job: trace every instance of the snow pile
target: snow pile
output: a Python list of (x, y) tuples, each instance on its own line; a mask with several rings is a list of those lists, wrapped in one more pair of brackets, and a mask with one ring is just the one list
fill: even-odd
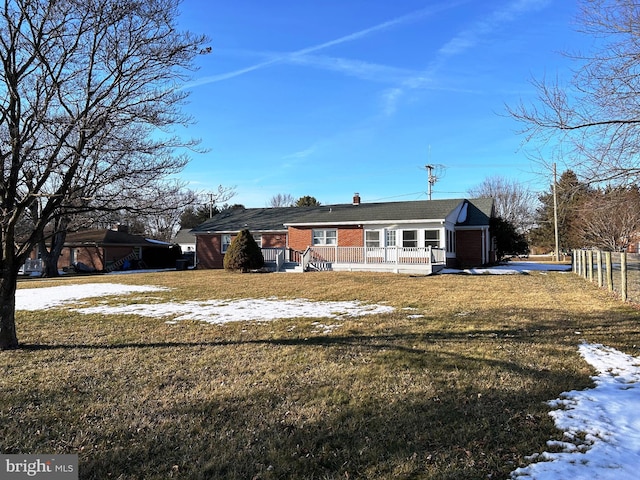
[(532, 461), (545, 460), (514, 471), (511, 478), (531, 478), (539, 480), (576, 479), (605, 479), (618, 480), (639, 478), (640, 456), (640, 359), (602, 345), (582, 344), (580, 348), (581, 356), (599, 372), (593, 379), (596, 385), (594, 389), (564, 393), (560, 399), (549, 402), (550, 406), (560, 408), (550, 413), (559, 429), (565, 432), (565, 442), (549, 442), (549, 446), (563, 448), (561, 453), (545, 453), (531, 457)]

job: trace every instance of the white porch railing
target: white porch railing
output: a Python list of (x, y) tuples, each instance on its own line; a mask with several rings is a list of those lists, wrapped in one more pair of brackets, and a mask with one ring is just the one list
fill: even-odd
[(40, 259), (26, 259), (24, 264), (21, 270), (23, 274), (30, 274), (36, 272), (41, 272), (44, 270), (43, 261)]
[(265, 262), (272, 262), (276, 264), (276, 271), (280, 271), (283, 265), (290, 262), (299, 263), (301, 262), (301, 252), (288, 248), (284, 248), (261, 248), (263, 256)]
[(316, 246), (307, 248), (304, 253), (287, 248), (261, 248), (265, 262), (271, 262), (276, 264), (276, 271), (279, 271), (283, 264), (287, 262), (293, 262), (302, 265), (303, 270), (307, 269), (308, 265), (313, 263), (334, 264), (391, 265), (446, 265), (446, 253), (444, 249), (428, 247), (348, 247), (326, 246)]
[(289, 248), (285, 248), (281, 247), (279, 248), (262, 248), (261, 249), (265, 262), (277, 262), (279, 259), (285, 262), (298, 262), (299, 260), (300, 253), (296, 251)]
[(315, 246), (310, 248), (311, 261), (318, 261), (330, 263), (373, 264), (401, 264), (405, 265), (410, 264), (445, 264), (446, 260), (446, 253), (444, 249), (428, 247), (359, 247)]

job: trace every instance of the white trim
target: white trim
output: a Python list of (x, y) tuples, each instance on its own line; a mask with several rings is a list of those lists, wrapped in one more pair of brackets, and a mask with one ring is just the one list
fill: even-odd
[[(220, 253), (225, 254), (231, 244), (233, 240), (231, 237), (233, 235), (229, 234), (222, 234), (220, 238)], [(228, 236), (229, 238), (229, 242), (228, 244), (224, 242), (224, 237), (225, 237)], [(226, 245), (226, 248), (223, 247)]]
[[(312, 246), (330, 246), (334, 247), (339, 245), (338, 234), (338, 229), (334, 228), (327, 228), (323, 229), (312, 229)], [(320, 238), (315, 235), (316, 232), (322, 232), (322, 243), (315, 243), (316, 238)], [(335, 243), (327, 243), (327, 238), (335, 239)], [(333, 236), (330, 237), (326, 234), (329, 232), (335, 232), (335, 237)]]
[(444, 224), (447, 219), (419, 219), (407, 220), (389, 219), (387, 220), (357, 221), (329, 222), (299, 223), (285, 223), (284, 225), (288, 227), (308, 227), (313, 228), (317, 226), (336, 226), (359, 225), (373, 225), (390, 223), (399, 224), (397, 225), (405, 224), (428, 223), (435, 223)]
[[(221, 231), (211, 231), (193, 232), (193, 235), (197, 236), (198, 235), (205, 235), (228, 234), (237, 234), (242, 230), (225, 230)], [(266, 233), (279, 234), (287, 234), (289, 230), (283, 229), (285, 230), (249, 230), (253, 234), (262, 234)]]

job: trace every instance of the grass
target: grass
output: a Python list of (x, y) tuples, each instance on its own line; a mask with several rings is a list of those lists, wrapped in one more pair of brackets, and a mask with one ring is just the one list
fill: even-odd
[(565, 391), (592, 387), (590, 367), (576, 354), (581, 340), (606, 344), (635, 355), (640, 341), (637, 308), (624, 304), (576, 276), (561, 273), (499, 276), (456, 276), (414, 277), (390, 274), (338, 273), (239, 275), (211, 270), (23, 282), (20, 289), (83, 282), (111, 282), (165, 286), (171, 290), (118, 298), (93, 299), (90, 303), (148, 302), (271, 297), (323, 300), (358, 300), (395, 306), (395, 313), (338, 320), (342, 327), (320, 334), (310, 319), (300, 318), (261, 323), (232, 323), (221, 326), (189, 321), (167, 324), (166, 320), (129, 316), (84, 315), (67, 309), (18, 313), (17, 324), (22, 349), (0, 353), (0, 450), (4, 453), (78, 453), (81, 479), (338, 479), (369, 478), (470, 479), (505, 478), (531, 454), (547, 449), (546, 440), (562, 438), (548, 415), (547, 401)]

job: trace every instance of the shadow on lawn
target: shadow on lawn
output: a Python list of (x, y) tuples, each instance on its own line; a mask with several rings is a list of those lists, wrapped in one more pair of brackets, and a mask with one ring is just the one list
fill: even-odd
[[(428, 478), (471, 479), (504, 478), (516, 467), (519, 460), (518, 450), (528, 443), (542, 418), (541, 411), (523, 415), (517, 409), (531, 400), (530, 394), (519, 396), (504, 392), (488, 392), (480, 398), (445, 395), (435, 399), (409, 395), (392, 404), (355, 405), (350, 402), (347, 393), (341, 405), (327, 405), (322, 420), (298, 421), (290, 418), (293, 407), (267, 390), (257, 390), (249, 396), (184, 405), (168, 413), (175, 421), (141, 435), (122, 428), (113, 439), (125, 448), (101, 450), (81, 459), (81, 471), (83, 479), (123, 478), (253, 479)], [(496, 414), (496, 404), (503, 405), (501, 412)], [(533, 392), (536, 399), (541, 392)]]
[[(415, 341), (440, 342), (467, 342), (475, 340), (501, 339), (514, 342), (529, 343), (549, 343), (574, 346), (583, 341), (606, 342), (617, 348), (629, 344), (627, 338), (635, 339), (632, 344), (640, 344), (640, 331), (637, 312), (632, 316), (629, 309), (616, 312), (607, 312), (606, 319), (597, 313), (578, 317), (565, 315), (557, 309), (537, 309), (532, 311), (520, 310), (517, 328), (513, 326), (513, 321), (500, 309), (468, 313), (469, 324), (480, 323), (485, 327), (467, 328), (462, 320), (452, 321), (450, 329), (438, 318), (424, 317), (409, 321), (405, 320), (403, 325), (390, 327), (400, 333), (369, 333), (351, 330), (349, 335), (308, 333), (303, 336), (256, 338), (203, 340), (195, 341), (155, 341), (111, 343), (21, 343), (19, 349), (26, 351), (92, 349), (180, 348), (189, 347), (212, 347), (255, 344), (337, 346), (335, 345), (359, 346), (377, 349), (387, 348), (414, 350), (404, 345), (413, 345)], [(439, 330), (430, 329), (431, 324), (442, 326)]]
[[(437, 319), (422, 318), (400, 324), (396, 330), (369, 333), (351, 330), (345, 335), (334, 334), (302, 337), (235, 340), (131, 342), (115, 344), (63, 344), (21, 345), (23, 351), (154, 349), (168, 349), (171, 356), (174, 349), (213, 348), (242, 345), (301, 346), (321, 347), (331, 353), (333, 361), (347, 364), (353, 359), (344, 352), (366, 353), (372, 376), (378, 369), (409, 378), (434, 368), (433, 383), (414, 392), (411, 384), (391, 398), (372, 393), (368, 398), (350, 390), (348, 386), (332, 384), (330, 371), (323, 385), (311, 384), (298, 377), (273, 388), (258, 383), (247, 392), (228, 393), (199, 401), (140, 399), (157, 403), (151, 423), (134, 429), (137, 418), (121, 419), (117, 413), (108, 425), (89, 425), (78, 419), (72, 428), (85, 433), (88, 442), (80, 453), (81, 479), (159, 479), (170, 478), (203, 479), (420, 478), (465, 479), (506, 478), (525, 455), (537, 452), (556, 433), (544, 402), (557, 397), (563, 390), (588, 387), (588, 376), (577, 368), (561, 368), (558, 349), (575, 349), (580, 340), (626, 343), (632, 337), (640, 344), (637, 319), (627, 311), (611, 312), (606, 320), (595, 314), (576, 319), (563, 317), (557, 310), (518, 312), (520, 318), (530, 318), (515, 329), (501, 310), (477, 313), (496, 322), (477, 322), (494, 327), (434, 331), (427, 327)], [(548, 370), (520, 360), (516, 351), (541, 344), (555, 350), (553, 367)], [(463, 369), (471, 376), (493, 376), (490, 389), (479, 382), (460, 387), (446, 373)], [(514, 349), (514, 355), (480, 355), (476, 346)], [(526, 388), (500, 383), (501, 373), (526, 383)], [(56, 409), (56, 397), (42, 402), (42, 411)], [(31, 419), (37, 424), (47, 421), (46, 417)], [(39, 405), (32, 415), (43, 415)], [(138, 415), (137, 406), (128, 415)], [(63, 440), (51, 437), (51, 443)]]

